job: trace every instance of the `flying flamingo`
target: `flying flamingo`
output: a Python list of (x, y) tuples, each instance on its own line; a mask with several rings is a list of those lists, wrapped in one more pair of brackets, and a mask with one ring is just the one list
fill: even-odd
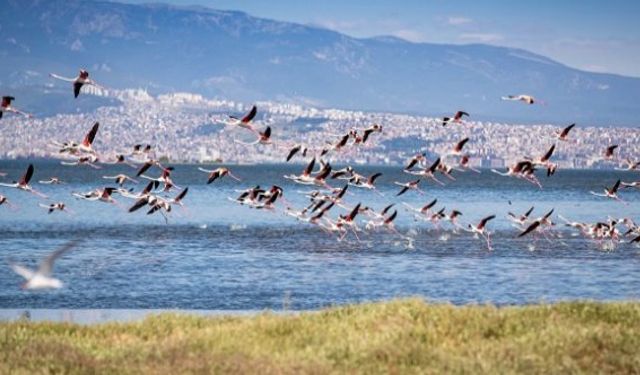
[(47, 196), (37, 191), (30, 186), (29, 182), (33, 176), (34, 170), (33, 164), (29, 164), (29, 165), (24, 175), (20, 179), (20, 180), (15, 182), (11, 184), (4, 183), (0, 183), (0, 186), (15, 188), (32, 193), (42, 198), (47, 198)]
[(96, 87), (100, 89), (107, 90), (98, 84), (94, 81), (89, 78), (89, 71), (82, 69), (80, 69), (78, 76), (74, 78), (70, 78), (64, 77), (53, 73), (49, 73), (50, 77), (60, 80), (73, 83), (73, 88), (74, 98), (77, 98), (79, 96), (81, 89), (84, 85), (91, 85)]
[(12, 96), (3, 96), (0, 105), (0, 119), (2, 118), (3, 114), (3, 113), (8, 112), (19, 114), (27, 117), (28, 118), (34, 117), (30, 114), (17, 109), (12, 106), (11, 103), (16, 98)]

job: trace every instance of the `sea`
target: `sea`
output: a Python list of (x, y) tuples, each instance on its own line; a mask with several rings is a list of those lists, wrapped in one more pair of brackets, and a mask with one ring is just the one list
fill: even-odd
[[(437, 303), (514, 305), (572, 300), (637, 300), (640, 296), (640, 248), (626, 239), (617, 243), (594, 241), (565, 226), (558, 215), (573, 221), (594, 222), (624, 217), (640, 220), (639, 191), (631, 187), (620, 192), (623, 203), (592, 195), (619, 180), (630, 181), (640, 180), (640, 173), (611, 170), (559, 170), (550, 178), (540, 173), (541, 189), (521, 179), (503, 177), (484, 169), (480, 173), (454, 172), (455, 181), (439, 176), (445, 187), (424, 179), (421, 183), (424, 195), (412, 190), (397, 198), (400, 187), (393, 183), (416, 179), (397, 166), (354, 166), (359, 174), (383, 173), (377, 182), (378, 192), (350, 187), (344, 201), (346, 205), (362, 204), (377, 210), (395, 202), (390, 212), (397, 209), (396, 227), (401, 235), (382, 229), (351, 234), (342, 240), (283, 213), (286, 207), (300, 210), (310, 202), (305, 194), (313, 189), (282, 178), (287, 174), (300, 174), (304, 164), (229, 165), (241, 182), (225, 177), (207, 185), (207, 174), (198, 170), (201, 165), (177, 164), (172, 176), (178, 187), (190, 187), (182, 207), (174, 207), (166, 222), (162, 215), (147, 215), (145, 210), (129, 213), (133, 200), (115, 195), (117, 204), (79, 200), (71, 195), (115, 184), (102, 177), (122, 173), (134, 176), (136, 170), (128, 166), (103, 165), (99, 170), (84, 166), (63, 166), (56, 160), (0, 160), (1, 182), (17, 180), (31, 162), (36, 167), (31, 186), (50, 197), (46, 199), (15, 189), (0, 187), (0, 194), (6, 195), (16, 207), (0, 206), (0, 309), (7, 315), (25, 309), (63, 311), (100, 309), (217, 311), (221, 312), (284, 311), (313, 310), (331, 306), (414, 296)], [(36, 268), (41, 259), (69, 241), (79, 241), (76, 247), (55, 262), (54, 275), (64, 282), (63, 289), (27, 291), (20, 288), (23, 281), (8, 265), (13, 262)], [(487, 226), (492, 233), (493, 250), (489, 250), (483, 240), (443, 222), (438, 228), (432, 222), (416, 219), (404, 204), (419, 207), (437, 198), (436, 209), (460, 210), (460, 224), (477, 223), (483, 216), (497, 215)], [(557, 223), (547, 236), (536, 235), (517, 238), (519, 231), (507, 218), (507, 212), (522, 213), (534, 205), (533, 218), (553, 210), (552, 219)], [(243, 188), (281, 186), (286, 200), (277, 202), (275, 210), (257, 210), (231, 201)], [(72, 211), (48, 213), (38, 203), (64, 201)], [(37, 182), (55, 176), (65, 183), (49, 186)], [(349, 211), (337, 206), (327, 215), (332, 218)], [(343, 180), (328, 180), (332, 186), (343, 187)], [(128, 186), (138, 191), (145, 185), (143, 181)], [(361, 228), (365, 216), (356, 217)], [(147, 173), (155, 176), (160, 173), (153, 169)]]

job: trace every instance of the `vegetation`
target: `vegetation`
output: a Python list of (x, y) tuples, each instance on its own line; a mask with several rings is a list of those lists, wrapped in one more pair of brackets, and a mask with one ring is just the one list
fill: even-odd
[(186, 315), (164, 314), (129, 323), (110, 323), (87, 326), (65, 323), (6, 322), (0, 324), (0, 373), (116, 373), (120, 374), (233, 373), (399, 373), (640, 373), (640, 304), (577, 302), (513, 307), (432, 305), (416, 299), (333, 308), (317, 312), (281, 315), (266, 313), (248, 317), (199, 317)]

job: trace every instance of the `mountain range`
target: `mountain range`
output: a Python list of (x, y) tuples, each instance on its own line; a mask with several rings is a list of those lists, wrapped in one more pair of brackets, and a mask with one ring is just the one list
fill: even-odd
[[(322, 107), (398, 112), (439, 116), (463, 109), (472, 114), (472, 119), (523, 123), (536, 122), (566, 123), (578, 122), (584, 125), (637, 125), (640, 109), (635, 100), (640, 96), (640, 79), (578, 70), (525, 50), (478, 44), (461, 45), (414, 43), (393, 37), (356, 38), (322, 28), (258, 18), (241, 12), (216, 10), (199, 7), (181, 7), (163, 4), (136, 5), (99, 1), (62, 0), (5, 0), (0, 8), (0, 93), (17, 96), (16, 106), (49, 115), (52, 108), (63, 111), (78, 111), (101, 105), (113, 104), (113, 100), (85, 95), (74, 101), (69, 86), (46, 77), (49, 72), (74, 77), (80, 67), (87, 68), (98, 82), (113, 88), (147, 88), (151, 93), (188, 92), (246, 102), (273, 100)], [(500, 101), (502, 95), (527, 93), (543, 100), (542, 106)]]

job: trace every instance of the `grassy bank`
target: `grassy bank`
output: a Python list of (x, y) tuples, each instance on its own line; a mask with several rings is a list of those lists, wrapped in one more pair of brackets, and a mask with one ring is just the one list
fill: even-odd
[(537, 373), (579, 372), (600, 373), (640, 373), (640, 303), (569, 303), (516, 307), (428, 305), (417, 299), (412, 299), (337, 308), (314, 313), (282, 316), (263, 314), (251, 317), (222, 317), (208, 318), (166, 314), (131, 323), (112, 323), (90, 326), (61, 323), (0, 323), (0, 373), (189, 373), (330, 373), (355, 372), (378, 373), (419, 373), (466, 372), (503, 373), (514, 372)]

